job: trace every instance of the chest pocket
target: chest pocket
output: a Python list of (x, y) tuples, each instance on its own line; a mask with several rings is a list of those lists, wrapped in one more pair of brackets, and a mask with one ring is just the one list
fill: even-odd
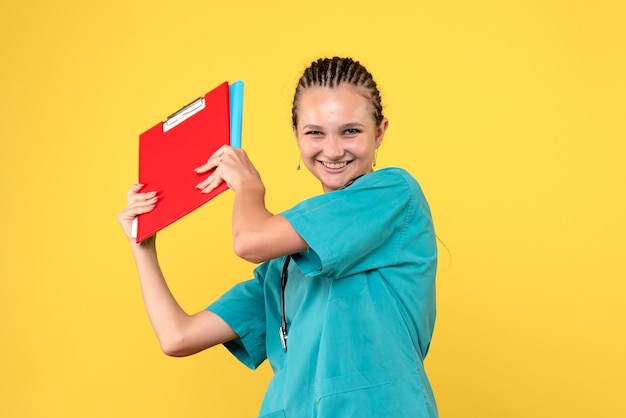
[(338, 299), (348, 298), (357, 296), (361, 294), (367, 286), (368, 280), (368, 275), (360, 273), (360, 274), (332, 281), (331, 284), (330, 296), (329, 301), (332, 301)]
[(395, 417), (395, 410), (389, 376), (384, 368), (324, 379), (316, 386), (316, 401), (317, 417), (362, 417), (366, 416), (387, 417)]

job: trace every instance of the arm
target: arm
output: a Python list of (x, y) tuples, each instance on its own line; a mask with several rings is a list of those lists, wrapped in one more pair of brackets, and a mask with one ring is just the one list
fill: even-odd
[(264, 199), (265, 195), (265, 188), (258, 173), (243, 150), (229, 147), (222, 147), (202, 166), (197, 168), (196, 172), (206, 172), (215, 167), (217, 169), (208, 178), (197, 186), (202, 192), (210, 192), (224, 180), (235, 193), (233, 206), (232, 229), (235, 252), (238, 256), (251, 262), (257, 263), (305, 250), (308, 245), (286, 219), (281, 215), (276, 215), (267, 210)]
[(194, 315), (189, 315), (184, 312), (175, 299), (169, 289), (160, 268), (157, 257), (155, 235), (137, 244), (130, 234), (132, 220), (138, 215), (152, 210), (156, 203), (156, 193), (138, 193), (142, 186), (134, 185), (128, 193), (128, 206), (118, 215), (118, 219), (129, 241), (138, 272), (144, 302), (148, 316), (164, 353), (171, 356), (184, 356), (193, 354), (223, 342), (237, 338), (237, 334), (218, 316), (208, 311), (201, 311)]

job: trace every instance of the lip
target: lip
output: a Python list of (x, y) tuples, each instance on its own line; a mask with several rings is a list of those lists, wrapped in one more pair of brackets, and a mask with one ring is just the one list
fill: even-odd
[[(325, 169), (332, 172), (338, 172), (342, 171), (348, 167), (352, 161), (353, 160), (347, 161), (324, 161), (318, 160), (318, 161), (323, 167)], [(338, 167), (335, 165), (339, 165)]]

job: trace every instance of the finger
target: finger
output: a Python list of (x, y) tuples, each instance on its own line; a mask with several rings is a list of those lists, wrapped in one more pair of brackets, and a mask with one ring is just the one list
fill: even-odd
[(147, 204), (152, 204), (156, 203), (157, 197), (157, 191), (152, 191), (144, 193), (138, 193), (137, 190), (140, 190), (144, 185), (136, 185), (131, 187), (131, 188), (127, 194), (127, 207), (133, 207), (138, 205)]
[(128, 203), (139, 202), (148, 200), (156, 196), (157, 196), (157, 191), (152, 191), (144, 193), (138, 193), (134, 187), (127, 193), (127, 199)]
[(200, 183), (196, 186), (202, 193), (208, 193), (217, 187), (224, 181), (217, 171), (216, 171), (205, 180)]
[(203, 189), (207, 187), (213, 180), (217, 173), (215, 172), (214, 172), (206, 178), (195, 186), (198, 189)]
[(127, 198), (130, 198), (130, 196), (135, 194), (139, 192), (144, 186), (145, 185), (141, 184), (137, 183), (139, 184), (133, 184), (130, 188), (127, 193)]
[(122, 223), (131, 221), (139, 215), (149, 212), (154, 209), (155, 205), (149, 205), (147, 206), (128, 208), (125, 209), (118, 214), (118, 221)]
[(205, 164), (201, 166), (194, 169), (195, 173), (205, 173), (216, 167), (222, 162), (223, 154), (215, 154), (209, 158)]
[(144, 204), (135, 206), (128, 209), (131, 213), (133, 218), (138, 215), (152, 211), (156, 206), (156, 197), (155, 199), (148, 202)]
[(194, 168), (194, 172), (199, 173), (204, 173), (209, 171), (216, 166), (214, 164), (213, 165), (211, 159), (209, 159), (205, 164), (198, 167)]
[(136, 196), (144, 195), (147, 193), (140, 194), (139, 192), (144, 186), (144, 184), (135, 184), (130, 187), (130, 188), (127, 193), (127, 200), (131, 200)]
[(149, 199), (129, 203), (120, 213), (118, 218), (122, 219), (131, 220), (138, 215), (152, 211), (156, 206), (158, 199), (157, 195)]
[(223, 160), (225, 156), (232, 147), (224, 145), (211, 155), (205, 164), (201, 166), (194, 169), (195, 172), (200, 173), (204, 173), (211, 170), (213, 168), (218, 166)]
[(129, 205), (139, 206), (149, 204), (154, 204), (158, 200), (158, 196), (156, 191), (146, 193), (138, 194), (134, 195)]

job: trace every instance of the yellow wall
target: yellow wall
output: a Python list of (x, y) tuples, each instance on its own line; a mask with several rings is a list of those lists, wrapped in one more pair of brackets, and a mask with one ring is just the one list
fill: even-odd
[[(318, 55), (351, 54), (369, 67), (379, 81), (391, 125), (379, 156), (379, 167), (398, 165), (409, 169), (423, 185), (432, 206), (438, 233), (451, 252), (442, 247), (438, 288), (439, 318), (427, 365), (443, 417), (626, 417), (626, 292), (624, 259), (626, 227), (625, 30), (623, 1), (492, 0), (394, 1), (366, 4), (361, 1), (138, 1), (2, 1), (0, 10), (0, 417), (254, 417), (271, 370), (247, 371), (220, 347), (183, 360), (162, 356), (144, 313), (133, 264), (114, 215), (125, 205), (125, 192), (136, 177), (137, 135), (180, 106), (223, 81), (245, 80), (244, 144), (267, 184), (269, 208), (278, 211), (321, 191), (308, 173), (296, 171), (297, 152), (289, 126), (291, 95), (299, 72)], [(161, 260), (174, 292), (188, 311), (200, 310), (235, 282), (249, 277), (253, 266), (232, 255), (229, 227), (230, 192), (162, 232), (159, 237)]]

